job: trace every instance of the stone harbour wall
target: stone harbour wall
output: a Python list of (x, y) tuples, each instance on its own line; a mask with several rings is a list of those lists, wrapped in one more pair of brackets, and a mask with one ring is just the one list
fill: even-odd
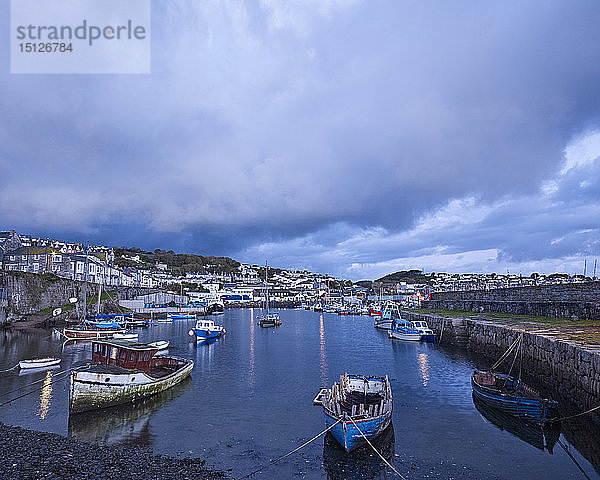
[(489, 290), (483, 290), (440, 292), (432, 293), (429, 301), (423, 302), (423, 307), (427, 308), (482, 312), (491, 312), (526, 315), (600, 320), (600, 281), (591, 281), (584, 283), (505, 288)]
[[(523, 363), (524, 379), (535, 378), (534, 384), (540, 385), (550, 391), (555, 391), (578, 407), (589, 408), (600, 404), (600, 352), (585, 348), (564, 340), (525, 331), (523, 341)], [(506, 351), (509, 346), (520, 334), (521, 330), (487, 321), (462, 318), (450, 318), (405, 311), (406, 318), (413, 320), (425, 320), (440, 339), (442, 344), (450, 344), (486, 356), (490, 361), (489, 365), (481, 367), (489, 367)], [(511, 364), (506, 362), (500, 370), (507, 371)]]
[[(71, 297), (83, 299), (84, 290), (88, 298), (98, 296), (98, 285), (56, 277), (52, 275), (41, 275), (29, 273), (0, 271), (0, 287), (5, 289), (7, 301), (4, 322), (14, 320), (24, 315), (32, 314), (49, 307), (55, 307), (68, 304)], [(118, 299), (132, 299), (139, 295), (156, 292), (156, 290), (138, 287), (123, 287), (111, 286), (105, 288), (114, 293)], [(0, 324), (2, 318), (0, 313)]]

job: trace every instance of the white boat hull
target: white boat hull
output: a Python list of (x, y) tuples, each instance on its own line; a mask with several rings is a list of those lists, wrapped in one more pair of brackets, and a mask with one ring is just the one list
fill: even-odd
[(408, 341), (421, 341), (421, 335), (419, 334), (404, 333), (391, 330), (389, 332), (389, 337), (395, 339), (403, 340)]
[(57, 365), (61, 362), (61, 358), (45, 358), (41, 359), (24, 360), (19, 362), (19, 367), (22, 369), (27, 369), (40, 368), (52, 366)]
[(82, 370), (71, 373), (71, 383), (69, 399), (69, 408), (72, 413), (107, 407), (120, 404), (133, 402), (139, 399), (162, 392), (180, 382), (190, 374), (194, 365), (194, 361), (182, 359), (186, 364), (171, 374), (157, 379), (151, 377), (142, 371), (136, 371), (117, 373), (98, 372)]
[(384, 330), (391, 330), (393, 326), (394, 321), (390, 319), (378, 319), (380, 320), (375, 320), (374, 324), (375, 328), (381, 329)]

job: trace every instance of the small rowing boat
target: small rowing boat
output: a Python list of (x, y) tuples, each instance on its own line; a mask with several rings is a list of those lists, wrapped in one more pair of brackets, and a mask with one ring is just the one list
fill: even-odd
[(46, 357), (48, 358), (43, 358), (23, 360), (19, 362), (19, 367), (22, 369), (26, 369), (47, 367), (57, 365), (61, 362), (61, 358)]
[(156, 341), (154, 342), (148, 343), (148, 346), (155, 348), (160, 351), (160, 350), (164, 350), (168, 348), (170, 344), (170, 342), (168, 341)]
[(137, 340), (139, 335), (138, 333), (134, 332), (126, 332), (124, 333), (117, 333), (113, 335), (114, 340), (115, 339), (130, 340)]
[(485, 404), (506, 413), (520, 418), (537, 421), (542, 421), (559, 418), (558, 402), (544, 398), (535, 390), (509, 375), (495, 372), (481, 372), (475, 371), (472, 376), (471, 381), (474, 396)]
[(359, 375), (350, 375), (346, 373), (329, 389), (322, 388), (312, 403), (322, 406), (327, 428), (331, 427), (330, 432), (342, 447), (348, 452), (377, 437), (391, 424), (393, 405), (391, 386), (388, 377), (370, 377)]
[(487, 405), (495, 408), (507, 414), (534, 422), (557, 420), (559, 416), (558, 402), (544, 398), (535, 390), (522, 382), (520, 378), (521, 366), (519, 366), (519, 379), (511, 376), (512, 367), (508, 374), (500, 373), (494, 370), (514, 352), (513, 367), (520, 353), (522, 362), (523, 332), (513, 342), (507, 350), (489, 370), (485, 372), (476, 371), (472, 374), (471, 382), (474, 397)]

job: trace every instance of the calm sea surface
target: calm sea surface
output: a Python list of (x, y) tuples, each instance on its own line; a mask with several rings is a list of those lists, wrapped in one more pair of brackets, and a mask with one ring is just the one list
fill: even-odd
[[(208, 464), (240, 477), (299, 446), (325, 428), (321, 409), (311, 404), (320, 386), (328, 386), (344, 372), (391, 377), (394, 397), (393, 429), (377, 445), (406, 479), (425, 478), (579, 479), (600, 477), (593, 466), (600, 470), (600, 431), (585, 421), (563, 427), (563, 433), (555, 432), (552, 455), (544, 447), (539, 432), (488, 411), (479, 411), (473, 403), (469, 381), (473, 369), (490, 365), (443, 346), (389, 340), (385, 332), (375, 330), (369, 317), (348, 317), (297, 310), (281, 310), (282, 327), (267, 330), (256, 326), (257, 310), (230, 310), (214, 319), (225, 326), (229, 335), (213, 344), (197, 344), (187, 335), (193, 321), (156, 324), (140, 330), (140, 341), (170, 340), (169, 354), (190, 358), (196, 362), (190, 379), (168, 391), (138, 404), (68, 416), (68, 380), (53, 380), (58, 372), (68, 368), (74, 361), (90, 359), (90, 343), (65, 345), (49, 331), (0, 332), (0, 370), (9, 368), (22, 359), (46, 356), (62, 356), (61, 369), (20, 375), (16, 372), (0, 374), (0, 402), (28, 391), (26, 387), (7, 397), (6, 393), (40, 380), (28, 389), (43, 388), (0, 409), (1, 422), (71, 436), (88, 442), (149, 446), (157, 453), (205, 458)], [(327, 435), (260, 473), (254, 478), (363, 479), (396, 478), (370, 450), (346, 456)]]

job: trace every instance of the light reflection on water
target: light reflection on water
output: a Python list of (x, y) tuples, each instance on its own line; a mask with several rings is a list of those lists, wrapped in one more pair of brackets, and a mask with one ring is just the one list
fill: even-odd
[(41, 420), (45, 419), (49, 409), (50, 409), (50, 403), (52, 395), (52, 370), (46, 371), (46, 376), (44, 380), (43, 385), (40, 396), (40, 406), (37, 414)]
[(320, 369), (322, 386), (327, 387), (328, 385), (328, 379), (327, 364), (326, 351), (325, 338), (324, 321), (323, 314), (321, 314), (319, 321), (320, 349)]
[[(514, 480), (534, 478), (578, 479), (582, 476), (562, 449), (554, 449), (553, 456), (532, 446), (515, 435), (482, 418), (473, 405), (469, 378), (476, 365), (461, 352), (442, 350), (436, 345), (388, 340), (384, 332), (374, 330), (371, 318), (320, 314), (304, 310), (280, 311), (283, 325), (276, 329), (257, 329), (253, 310), (228, 310), (216, 320), (227, 328), (226, 338), (207, 344), (198, 344), (187, 333), (194, 321), (155, 324), (147, 329), (138, 329), (140, 342), (170, 340), (169, 354), (196, 360), (190, 380), (144, 402), (67, 417), (68, 381), (56, 380), (58, 371), (33, 373), (21, 377), (16, 374), (0, 376), (0, 394), (39, 380), (40, 393), (25, 397), (0, 410), (0, 421), (66, 435), (97, 443), (146, 445), (163, 454), (199, 456), (218, 469), (232, 468), (231, 476), (239, 477), (300, 445), (325, 427), (321, 409), (311, 404), (319, 388), (345, 372), (382, 376), (388, 374), (392, 383), (394, 402), (395, 465), (419, 464), (434, 469), (442, 462), (456, 463), (458, 472), (431, 474), (440, 478), (459, 476), (465, 464), (474, 478), (499, 477)], [(301, 477), (309, 479), (337, 478), (340, 468), (346, 469), (341, 478), (352, 478), (354, 473), (364, 479), (386, 477), (375, 457), (368, 454), (358, 462), (347, 461), (321, 439), (260, 474), (266, 479)], [(64, 346), (47, 331), (0, 334), (0, 369), (11, 367), (20, 359), (50, 356), (62, 356), (61, 371), (91, 356), (90, 343), (71, 343)], [(600, 457), (600, 433), (591, 428), (584, 431), (587, 458)], [(573, 448), (569, 449), (592, 478), (599, 478), (589, 463)], [(569, 442), (577, 444), (577, 432), (569, 432)], [(323, 454), (327, 454), (327, 472), (323, 466)], [(427, 472), (409, 478), (424, 478)]]

